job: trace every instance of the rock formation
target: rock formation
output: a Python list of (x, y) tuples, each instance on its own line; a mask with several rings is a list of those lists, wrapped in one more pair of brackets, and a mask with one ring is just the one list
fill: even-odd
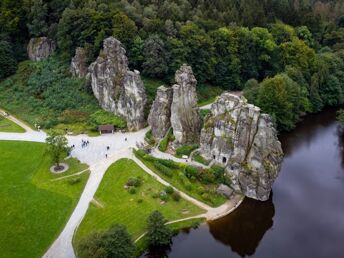
[(271, 190), (272, 184), (278, 175), (283, 157), (282, 149), (272, 122), (270, 116), (266, 114), (261, 114), (258, 107), (248, 104), (245, 99), (228, 93), (223, 93), (212, 106), (211, 110), (211, 114), (206, 117), (200, 140), (201, 153), (204, 157), (226, 167), (226, 175), (231, 178), (232, 184), (232, 188), (243, 193), (248, 197), (264, 201), (268, 199)]
[(174, 145), (178, 146), (183, 144), (198, 143), (200, 134), (201, 126), (201, 120), (198, 107), (197, 106), (197, 100), (196, 87), (197, 81), (193, 74), (191, 67), (186, 65), (182, 65), (180, 69), (176, 72), (175, 79), (176, 83), (173, 87), (173, 99), (171, 107), (171, 123), (175, 139)]
[(56, 44), (51, 40), (46, 37), (42, 37), (38, 38), (31, 38), (31, 39), (27, 47), (27, 53), (30, 60), (35, 61), (40, 61), (47, 58), (54, 52), (56, 48)]
[(76, 53), (74, 57), (72, 58), (70, 70), (73, 76), (80, 78), (85, 78), (88, 72), (87, 59), (87, 54), (85, 49), (83, 48), (78, 47), (76, 50)]
[(171, 126), (170, 118), (171, 118), (172, 91), (172, 88), (167, 88), (163, 86), (159, 86), (156, 97), (152, 105), (150, 113), (148, 118), (148, 122), (151, 127), (153, 137), (157, 139), (162, 139), (166, 134)]
[(110, 37), (104, 40), (103, 49), (95, 62), (90, 65), (89, 70), (93, 92), (103, 109), (113, 113), (126, 119), (129, 131), (139, 130), (145, 126), (144, 110), (146, 103), (146, 95), (144, 86), (138, 71), (131, 72), (128, 67), (128, 60), (126, 56), (126, 52), (120, 41), (112, 37)]

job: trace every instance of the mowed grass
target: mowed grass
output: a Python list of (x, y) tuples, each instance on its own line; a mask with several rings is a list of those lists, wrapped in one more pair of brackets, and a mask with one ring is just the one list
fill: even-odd
[[(170, 177), (165, 174), (161, 171), (154, 165), (154, 161), (148, 160), (141, 156), (136, 153), (136, 157), (142, 161), (148, 168), (179, 190), (200, 201), (207, 204), (212, 207), (217, 207), (225, 203), (227, 199), (221, 195), (217, 194), (216, 191), (217, 185), (205, 185), (198, 181), (191, 182), (184, 175), (183, 180), (187, 182), (187, 183), (181, 181), (178, 175), (183, 174), (183, 170), (184, 164), (179, 163), (180, 167), (176, 169), (170, 168), (172, 172), (172, 176)], [(205, 192), (206, 190), (208, 199), (205, 199), (202, 192)], [(160, 160), (155, 158), (154, 160)], [(199, 190), (202, 189), (202, 191)]]
[(83, 175), (77, 176), (78, 180), (65, 179), (60, 181), (51, 181), (53, 179), (87, 169), (87, 166), (74, 159), (64, 161), (70, 165), (70, 170), (65, 174), (55, 175), (49, 172), (51, 164), (50, 159), (45, 153), (45, 144), (25, 142), (5, 141), (0, 141), (0, 258), (16, 258), (41, 257), (46, 251), (62, 230), (77, 202), (88, 178), (89, 173), (86, 171)]
[(0, 132), (9, 132), (20, 133), (24, 133), (25, 131), (24, 129), (15, 123), (2, 116), (0, 116)]
[[(135, 239), (145, 232), (146, 225), (146, 221), (150, 213), (158, 209), (165, 217), (169, 221), (192, 216), (204, 213), (203, 210), (182, 199), (178, 203), (170, 198), (166, 203), (162, 204), (160, 198), (154, 199), (151, 195), (166, 188), (158, 182), (152, 177), (143, 171), (134, 161), (127, 159), (121, 159), (112, 165), (106, 173), (94, 197), (99, 204), (91, 204), (84, 219), (78, 229), (74, 239), (74, 244), (78, 244), (80, 240), (95, 231), (104, 231), (114, 224), (121, 224), (126, 226), (133, 239)], [(130, 177), (140, 177), (143, 179), (143, 184), (137, 190), (137, 194), (130, 194), (124, 187)], [(138, 203), (138, 199), (142, 199), (142, 203)]]

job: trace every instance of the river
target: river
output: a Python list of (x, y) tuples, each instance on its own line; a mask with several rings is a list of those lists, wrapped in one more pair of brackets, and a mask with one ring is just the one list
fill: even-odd
[(271, 199), (266, 202), (261, 202), (250, 199), (245, 199), (241, 206), (231, 214), (220, 220), (202, 225), (196, 229), (183, 230), (174, 238), (170, 248), (145, 254), (145, 257), (199, 258), (261, 257), (288, 258), (339, 258), (344, 257), (344, 134), (335, 118), (335, 109), (328, 109), (320, 113), (308, 116), (291, 132), (279, 136), (285, 155), (280, 175), (274, 184)]

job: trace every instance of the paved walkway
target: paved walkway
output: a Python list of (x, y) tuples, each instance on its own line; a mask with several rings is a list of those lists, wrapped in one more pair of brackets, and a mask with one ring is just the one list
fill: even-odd
[[(5, 117), (7, 118), (6, 119), (10, 120), (22, 127), (26, 132), (34, 132), (34, 130), (21, 121), (14, 117), (15, 116), (10, 115)], [(7, 113), (6, 111), (0, 108), (0, 113)]]
[[(134, 133), (118, 133), (96, 137), (90, 137), (86, 135), (72, 136), (67, 136), (68, 140), (70, 146), (75, 145), (75, 147), (71, 153), (72, 156), (89, 165), (90, 175), (79, 201), (63, 230), (43, 257), (46, 258), (75, 258), (72, 242), (73, 236), (79, 225), (84, 217), (98, 187), (108, 167), (119, 159), (126, 158), (134, 160), (142, 169), (164, 185), (171, 186), (168, 182), (161, 178), (148, 168), (138, 159), (134, 155), (132, 151), (137, 145), (143, 143), (145, 135), (149, 128), (147, 128)], [(219, 207), (213, 208), (202, 202), (197, 200), (172, 186), (177, 191), (180, 193), (181, 197), (189, 201), (202, 209), (206, 212), (195, 217), (204, 217), (209, 220), (213, 220), (228, 214), (238, 206), (244, 198), (239, 194)], [(46, 134), (43, 132), (38, 132), (34, 131), (30, 128), (24, 128), (29, 130), (25, 133), (0, 133), (0, 140), (13, 140), (22, 141), (45, 142)], [(178, 162), (182, 162), (194, 165), (193, 162), (175, 158), (170, 154), (162, 153), (153, 153), (161, 158), (173, 159)], [(82, 140), (91, 142), (87, 147), (82, 147)], [(20, 121), (18, 121), (20, 126), (22, 126)], [(197, 163), (196, 165), (203, 166)]]

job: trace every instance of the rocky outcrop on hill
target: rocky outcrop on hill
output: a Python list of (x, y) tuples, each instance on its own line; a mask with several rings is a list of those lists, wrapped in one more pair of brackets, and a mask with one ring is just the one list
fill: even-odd
[(278, 140), (276, 131), (269, 115), (261, 113), (258, 107), (248, 104), (245, 99), (228, 93), (223, 93), (212, 106), (211, 110), (211, 114), (206, 117), (200, 140), (201, 154), (206, 158), (226, 167), (226, 175), (232, 180), (232, 188), (243, 193), (248, 197), (264, 201), (268, 199), (271, 191), (272, 184), (278, 175), (283, 157), (283, 153), (281, 148), (281, 144)]
[(171, 107), (171, 124), (173, 129), (173, 133), (175, 137), (174, 145), (176, 146), (184, 144), (197, 143), (199, 142), (199, 139), (201, 127), (201, 120), (199, 110), (197, 106), (197, 98), (196, 89), (197, 81), (193, 74), (191, 67), (184, 64), (176, 73), (175, 78), (176, 83), (173, 87), (173, 99)]
[(163, 86), (159, 86), (156, 97), (152, 105), (150, 113), (148, 119), (148, 123), (151, 127), (153, 137), (157, 139), (161, 139), (164, 137), (171, 126), (170, 117), (171, 119), (171, 111), (172, 97), (173, 99), (172, 92), (173, 94), (172, 88), (168, 88)]
[(87, 59), (87, 54), (85, 49), (80, 47), (79, 46), (76, 50), (75, 56), (72, 58), (70, 70), (73, 76), (80, 78), (85, 78), (88, 72)]
[(30, 60), (35, 61), (40, 61), (47, 58), (55, 51), (56, 47), (56, 46), (55, 42), (51, 40), (46, 37), (41, 37), (39, 38), (31, 38), (31, 39), (27, 47), (27, 53)]
[(90, 74), (92, 89), (102, 108), (126, 119), (129, 131), (139, 130), (145, 126), (144, 110), (146, 103), (146, 95), (144, 86), (138, 71), (130, 71), (128, 67), (128, 60), (126, 56), (126, 52), (120, 41), (112, 37), (110, 37), (104, 40), (103, 49), (95, 62), (91, 64), (88, 70)]

